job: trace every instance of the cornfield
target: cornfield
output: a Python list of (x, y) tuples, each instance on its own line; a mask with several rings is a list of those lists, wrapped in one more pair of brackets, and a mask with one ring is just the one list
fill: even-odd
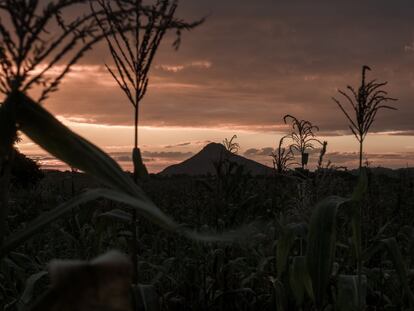
[[(55, 1), (40, 10), (41, 1), (0, 1), (0, 9), (10, 13), (17, 38), (1, 23), (0, 90), (6, 97), (0, 108), (0, 309), (5, 310), (289, 310), (414, 310), (414, 252), (414, 177), (411, 170), (400, 170), (398, 177), (388, 177), (361, 166), (357, 174), (322, 165), (328, 143), (319, 141), (313, 132), (319, 129), (308, 121), (286, 115), (285, 121), (292, 119), (292, 132), (283, 138), (274, 154), (275, 171), (273, 176), (253, 176), (229, 157), (222, 157), (214, 165), (217, 174), (210, 176), (149, 176), (141, 180), (124, 172), (108, 154), (64, 125), (41, 105), (58, 86), (70, 68), (98, 41), (113, 38), (115, 29), (107, 31), (102, 22), (111, 22), (112, 16), (124, 17), (125, 11), (105, 12), (105, 1), (99, 1), (102, 7), (68, 23), (62, 18), (62, 10), (75, 4), (90, 4), (89, 1)], [(42, 180), (24, 186), (14, 182), (12, 170), (19, 130), (39, 146), (74, 169), (71, 173), (47, 174)], [(173, 18), (177, 1), (158, 1), (157, 5), (173, 4), (164, 29), (189, 30), (202, 23), (187, 24)], [(305, 170), (307, 150), (316, 149), (313, 143), (320, 143), (322, 148), (317, 171)], [(148, 66), (142, 77), (136, 67), (135, 89), (141, 92), (133, 103), (136, 109), (146, 90)], [(57, 19), (62, 37), (50, 42), (40, 37), (47, 34), (47, 21)], [(47, 79), (45, 73), (68, 55), (72, 56), (56, 80)], [(136, 1), (117, 1), (118, 6), (132, 3), (148, 17), (159, 12)], [(381, 108), (393, 109), (379, 104), (385, 100), (393, 100), (380, 91), (377, 103), (370, 110), (373, 115)], [(223, 142), (233, 156), (240, 147), (233, 137)], [(49, 56), (55, 61), (33, 78), (31, 74)], [(351, 126), (352, 131), (362, 144), (372, 122), (359, 133)], [(296, 149), (302, 158), (299, 170), (288, 169), (294, 163)], [(42, 88), (40, 98), (35, 100), (28, 93), (35, 86)], [(117, 70), (122, 80), (127, 74), (120, 60)], [(131, 25), (115, 25), (119, 32), (131, 30)], [(119, 83), (126, 94), (132, 94), (125, 81)], [(290, 147), (281, 146), (289, 137), (294, 141)], [(63, 42), (71, 34), (74, 38), (66, 46)], [(367, 86), (375, 89), (385, 85), (372, 83)], [(367, 104), (355, 93), (361, 107)], [(351, 118), (336, 101), (351, 123)], [(53, 259), (71, 259), (69, 263)]]

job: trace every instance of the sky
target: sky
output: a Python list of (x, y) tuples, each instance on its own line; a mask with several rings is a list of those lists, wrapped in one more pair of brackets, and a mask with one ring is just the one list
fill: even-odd
[[(412, 0), (318, 1), (296, 0), (289, 1), (271, 0), (181, 0), (176, 15), (189, 21), (207, 17), (203, 24), (190, 32), (183, 32), (181, 46), (177, 52), (172, 48), (173, 34), (166, 36), (151, 67), (149, 87), (141, 106), (139, 141), (145, 163), (151, 172), (158, 172), (169, 165), (183, 161), (196, 153), (208, 142), (220, 142), (235, 135), (241, 147), (239, 154), (271, 166), (270, 152), (277, 146), (279, 138), (290, 131), (283, 121), (283, 115), (290, 114), (319, 126), (318, 138), (329, 141), (326, 159), (338, 166), (356, 167), (358, 146), (348, 127), (346, 119), (331, 98), (341, 99), (337, 89), (346, 89), (347, 85), (358, 86), (361, 78), (361, 67), (368, 64), (372, 69), (366, 78), (389, 82), (386, 89), (391, 97), (399, 98), (394, 104), (398, 111), (380, 111), (366, 141), (366, 158), (372, 166), (403, 167), (414, 165), (414, 4)], [(73, 69), (59, 89), (43, 105), (64, 123), (109, 153), (126, 169), (131, 169), (130, 152), (133, 142), (133, 109), (103, 65), (113, 63), (103, 42), (95, 46)], [(47, 168), (65, 168), (25, 137), (18, 149), (37, 159)]]

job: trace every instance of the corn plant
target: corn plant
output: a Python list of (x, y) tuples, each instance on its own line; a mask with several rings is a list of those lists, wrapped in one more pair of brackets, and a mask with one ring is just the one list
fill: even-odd
[(240, 148), (240, 145), (236, 142), (233, 141), (236, 139), (237, 139), (237, 135), (233, 135), (231, 139), (225, 138), (222, 143), (226, 149), (226, 150), (230, 152), (230, 153), (237, 154)]
[(310, 149), (314, 149), (315, 147), (313, 143), (316, 142), (322, 145), (322, 142), (315, 137), (314, 130), (318, 131), (319, 129), (318, 127), (313, 125), (310, 121), (300, 120), (295, 117), (291, 115), (285, 115), (283, 119), (286, 125), (290, 119), (293, 132), (288, 136), (293, 140), (293, 144), (291, 146), (292, 150), (295, 150), (299, 152), (301, 156), (301, 166), (303, 170), (308, 162), (309, 155), (306, 151)]
[(214, 216), (216, 227), (219, 228), (219, 220), (223, 215), (225, 210), (233, 210), (234, 214), (230, 218), (234, 219), (238, 211), (236, 207), (231, 204), (239, 200), (243, 201), (244, 198), (242, 190), (247, 184), (249, 175), (245, 170), (244, 166), (240, 165), (234, 158), (240, 148), (239, 143), (235, 142), (237, 135), (233, 135), (231, 139), (225, 138), (222, 143), (220, 153), (217, 159), (212, 162), (215, 172), (215, 177), (214, 184), (208, 188), (212, 192), (215, 199), (215, 209)]
[(375, 80), (372, 80), (366, 83), (366, 71), (372, 69), (367, 66), (362, 66), (362, 79), (361, 84), (357, 90), (351, 86), (346, 86), (350, 93), (340, 90), (337, 91), (345, 98), (351, 109), (350, 113), (339, 100), (333, 97), (333, 99), (345, 116), (349, 123), (349, 127), (351, 131), (356, 138), (359, 144), (359, 167), (361, 170), (363, 155), (363, 143), (372, 125), (379, 110), (385, 109), (392, 110), (396, 110), (396, 108), (383, 104), (389, 101), (396, 101), (397, 99), (389, 97), (387, 92), (383, 88), (389, 82), (382, 82), (380, 83)]
[[(318, 162), (318, 169), (322, 168), (324, 156), (325, 156), (327, 149), (328, 142), (327, 141), (323, 141), (322, 143), (322, 147), (320, 151)], [(328, 161), (327, 167), (329, 167), (330, 163)]]
[[(146, 94), (149, 81), (149, 72), (156, 53), (161, 42), (168, 30), (176, 30), (177, 38), (173, 43), (174, 47), (179, 48), (181, 31), (192, 29), (201, 24), (202, 20), (191, 23), (186, 22), (174, 16), (178, 5), (178, 0), (167, 0), (157, 1), (151, 5), (144, 5), (142, 0), (119, 0), (115, 1), (99, 0), (90, 2), (92, 11), (101, 30), (104, 35), (115, 66), (116, 71), (106, 64), (107, 69), (134, 108), (134, 146), (133, 151), (134, 179), (148, 175), (143, 163), (138, 145), (138, 129), (140, 104)], [(103, 20), (96, 11), (94, 3), (98, 4), (99, 9), (104, 12)], [(123, 31), (128, 28), (131, 31)]]
[[(333, 99), (344, 114), (349, 122), (349, 127), (359, 143), (359, 169), (362, 170), (363, 148), (363, 144), (371, 126), (375, 120), (378, 111), (382, 109), (387, 109), (396, 110), (396, 108), (383, 104), (389, 101), (395, 101), (395, 98), (388, 97), (388, 93), (381, 88), (387, 84), (387, 82), (378, 83), (376, 80), (372, 80), (367, 83), (365, 79), (367, 70), (372, 70), (367, 66), (362, 66), (362, 79), (361, 84), (357, 92), (353, 87), (349, 86), (347, 88), (352, 94), (348, 94), (342, 90), (338, 90), (339, 93), (344, 96), (346, 100), (352, 109), (353, 117), (351, 113), (348, 113), (343, 104), (335, 98)], [(358, 242), (358, 248), (356, 249), (358, 270), (358, 288), (361, 289), (361, 278), (363, 261), (361, 253), (362, 253), (361, 239), (362, 231), (362, 224), (361, 220), (362, 216), (362, 207), (360, 206), (354, 208), (354, 213), (359, 215), (354, 217), (354, 237)]]
[(283, 140), (291, 136), (287, 135), (285, 136), (284, 136), (279, 140), (279, 144), (275, 151), (270, 155), (272, 158), (275, 171), (279, 174), (285, 173), (288, 170), (289, 166), (296, 164), (296, 162), (291, 162), (294, 161), (294, 154), (292, 150), (292, 146), (289, 146), (288, 149), (285, 147), (283, 147)]
[[(168, 0), (158, 1), (151, 5), (144, 5), (142, 0), (119, 0), (115, 1), (99, 0), (90, 2), (90, 7), (103, 34), (115, 65), (116, 71), (106, 64), (106, 68), (134, 108), (134, 145), (132, 155), (134, 170), (133, 176), (135, 182), (146, 177), (148, 173), (142, 159), (140, 150), (138, 146), (138, 130), (140, 105), (147, 91), (149, 80), (149, 72), (156, 53), (161, 42), (168, 30), (176, 30), (177, 38), (173, 45), (178, 48), (180, 41), (180, 34), (183, 29), (189, 30), (199, 25), (201, 21), (190, 23), (174, 17), (178, 4), (178, 0)], [(137, 252), (136, 245), (138, 237), (137, 214), (133, 211), (133, 227), (134, 245), (133, 249), (135, 284), (137, 280)], [(98, 4), (99, 9), (104, 12), (103, 17), (99, 16), (93, 4)], [(131, 31), (123, 31), (128, 28)], [(120, 14), (113, 13), (120, 12)]]
[[(337, 231), (338, 227), (338, 220), (345, 217), (347, 226), (351, 228), (352, 234), (349, 247), (354, 249), (353, 253), (357, 262), (362, 258), (365, 262), (375, 259), (379, 254), (384, 257), (388, 255), (394, 268), (392, 271), (404, 292), (404, 298), (410, 307), (414, 306), (414, 296), (409, 284), (408, 272), (396, 239), (392, 237), (384, 237), (382, 228), (368, 248), (362, 250), (360, 238), (361, 232), (358, 224), (361, 220), (359, 213), (355, 212), (355, 208), (365, 195), (367, 183), (366, 176), (361, 174), (358, 185), (355, 189), (353, 195), (347, 198), (334, 196), (329, 197), (318, 203), (314, 209), (308, 226), (308, 233), (304, 235), (302, 225), (293, 223), (288, 225), (278, 224), (279, 237), (277, 243), (276, 255), (277, 265), (277, 276), (272, 280), (279, 299), (277, 310), (289, 310), (294, 307), (306, 310), (325, 310), (330, 307), (336, 310), (363, 310), (365, 306), (370, 271), (367, 267), (363, 270), (358, 266), (354, 273), (348, 275), (340, 271), (346, 267), (341, 267), (337, 257), (338, 247)], [(306, 251), (303, 251), (302, 242), (306, 242)]]

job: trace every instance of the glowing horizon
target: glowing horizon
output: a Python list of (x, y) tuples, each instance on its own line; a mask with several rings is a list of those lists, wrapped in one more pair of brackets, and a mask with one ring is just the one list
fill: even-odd
[[(141, 126), (139, 134), (140, 147), (143, 153), (144, 161), (151, 173), (157, 173), (166, 167), (170, 165), (179, 163), (194, 155), (210, 142), (221, 142), (234, 134), (238, 135), (237, 141), (241, 146), (239, 154), (268, 166), (272, 166), (270, 155), (271, 149), (275, 150), (277, 141), (287, 132), (263, 132), (251, 130), (234, 131), (230, 128), (198, 128)], [(133, 170), (130, 155), (132, 148), (132, 126), (120, 125), (110, 125), (90, 123), (85, 120), (66, 118), (58, 116), (59, 120), (76, 132), (93, 142), (117, 160), (125, 170)], [(414, 166), (414, 136), (399, 136), (394, 133), (374, 133), (367, 137), (365, 153), (368, 160), (372, 162), (372, 166), (387, 166), (394, 168)], [(357, 144), (353, 135), (338, 135), (336, 136), (319, 136), (319, 139), (328, 141), (328, 152), (326, 156), (326, 161), (331, 160), (333, 165), (355, 168), (357, 164)], [(23, 135), (23, 140), (18, 146), (19, 150), (37, 160), (45, 168), (68, 170), (68, 166), (53, 158)], [(407, 142), (407, 137), (411, 144), (401, 148), (402, 141)], [(310, 162), (316, 162), (317, 152), (311, 156)], [(381, 140), (382, 145), (375, 144), (376, 140)], [(311, 163), (312, 168), (315, 163)]]

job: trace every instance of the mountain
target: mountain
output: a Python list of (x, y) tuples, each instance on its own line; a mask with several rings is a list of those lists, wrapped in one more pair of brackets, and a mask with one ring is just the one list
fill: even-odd
[(215, 169), (213, 163), (220, 160), (220, 158), (228, 157), (232, 161), (244, 166), (245, 170), (253, 175), (271, 175), (274, 169), (254, 161), (232, 153), (227, 150), (222, 144), (216, 143), (210, 143), (203, 148), (200, 152), (179, 164), (172, 165), (166, 168), (162, 172), (158, 173), (163, 176), (180, 175), (192, 175), (190, 176), (200, 175), (215, 174)]

